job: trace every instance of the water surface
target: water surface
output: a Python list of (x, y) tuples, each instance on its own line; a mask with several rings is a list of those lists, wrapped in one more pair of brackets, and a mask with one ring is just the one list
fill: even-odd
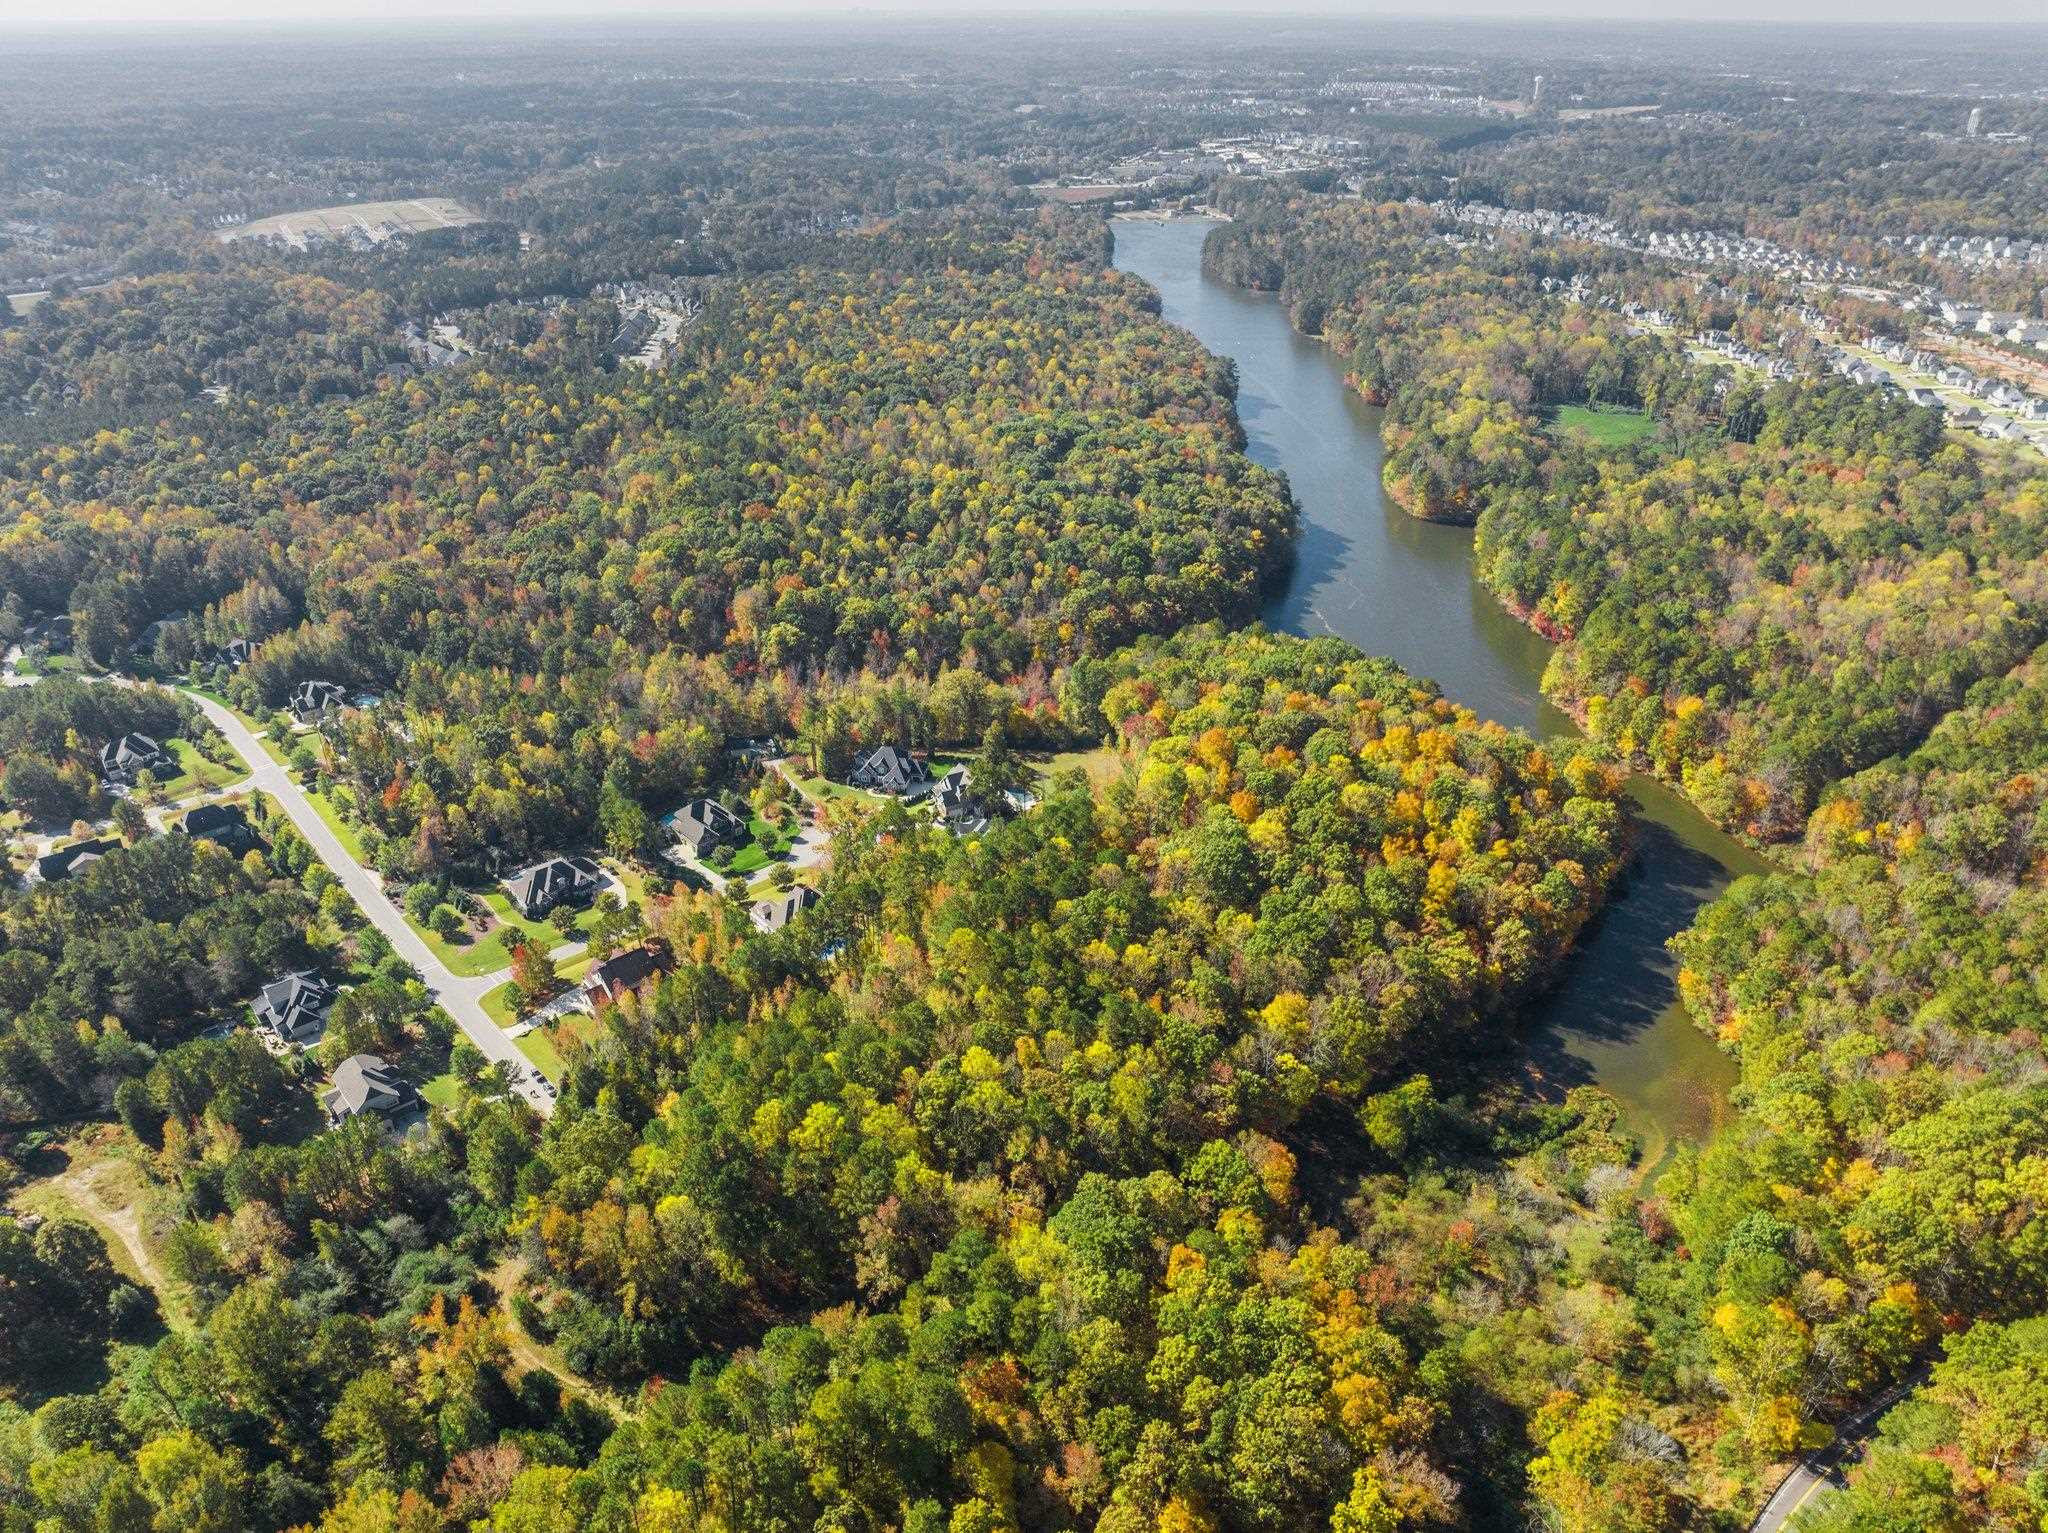
[[(1301, 512), (1295, 569), (1263, 613), (1269, 627), (1301, 634), (1333, 633), (1439, 683), (1448, 695), (1482, 715), (1544, 736), (1573, 732), (1572, 721), (1543, 698), (1538, 684), (1551, 646), (1507, 614), (1472, 576), (1471, 531), (1417, 520), (1387, 500), (1381, 489), (1380, 413), (1347, 385), (1334, 352), (1294, 331), (1276, 300), (1205, 278), (1199, 263), (1208, 220), (1117, 221), (1115, 265), (1148, 280), (1161, 294), (1165, 318), (1237, 364), (1240, 386), (1238, 408), (1253, 460), (1286, 473)], [(1762, 870), (1762, 860), (1711, 825), (1681, 797), (1651, 780), (1638, 778), (1629, 791), (1637, 822), (1633, 862), (1598, 922), (1566, 964), (1560, 983), (1525, 1019), (1531, 1069), (1551, 1091), (1590, 1080), (1620, 1099), (1654, 1162), (1674, 1140), (1702, 1140), (1724, 1116), (1733, 1064), (1686, 1018), (1676, 1001), (1675, 966), (1663, 944), (1737, 874)]]

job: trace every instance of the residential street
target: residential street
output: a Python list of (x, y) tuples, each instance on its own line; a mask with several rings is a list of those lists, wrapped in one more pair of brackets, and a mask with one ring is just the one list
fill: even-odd
[(228, 709), (210, 699), (187, 693), (251, 766), (251, 775), (242, 786), (269, 792), (347, 890), (367, 918), (419, 972), (433, 996), (475, 1046), (490, 1060), (503, 1062), (518, 1074), (518, 1091), (544, 1114), (552, 1111), (552, 1101), (534, 1084), (530, 1065), (516, 1045), (482, 1008), (481, 998), (506, 979), (505, 970), (471, 978), (454, 975), (411, 928), (398, 908), (384, 893), (378, 878), (355, 861), (328, 827), (287, 770), (276, 763), (253, 732)]
[[(384, 893), (379, 878), (356, 862), (318, 813), (292, 775), (272, 758), (256, 735), (232, 711), (211, 699), (180, 687), (252, 768), (249, 776), (236, 783), (181, 801), (174, 809), (254, 789), (270, 793), (369, 920), (420, 974), (430, 993), (488, 1060), (506, 1063), (518, 1083), (514, 1089), (545, 1115), (553, 1111), (553, 1099), (536, 1084), (534, 1069), (510, 1036), (482, 1009), (481, 998), (506, 980), (509, 969), (478, 976), (457, 976), (440, 961)], [(3, 665), (5, 685), (32, 685), (41, 677), (20, 675), (14, 667), (20, 652), (18, 646), (7, 651)], [(554, 950), (558, 961), (581, 951), (581, 944), (570, 943)], [(120, 686), (135, 684), (124, 677), (81, 677)], [(165, 811), (159, 810), (149, 816), (153, 829), (164, 829)]]

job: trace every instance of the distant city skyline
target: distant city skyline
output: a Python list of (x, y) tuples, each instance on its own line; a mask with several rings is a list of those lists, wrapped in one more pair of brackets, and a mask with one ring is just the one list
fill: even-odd
[(92, 29), (107, 26), (430, 22), (435, 20), (736, 19), (802, 15), (927, 20), (945, 18), (992, 20), (1018, 16), (1150, 14), (1369, 16), (1427, 16), (1433, 19), (1703, 21), (1857, 24), (2048, 24), (2048, 0), (1960, 0), (1932, 9), (1919, 0), (1663, 0), (1653, 7), (1642, 0), (1455, 0), (1449, 5), (1418, 4), (1416, 0), (1291, 0), (1277, 7), (1260, 7), (1243, 0), (1125, 0), (1110, 6), (1090, 6), (1071, 0), (1001, 0), (994, 6), (959, 0), (753, 0), (743, 6), (732, 0), (86, 0), (58, 11), (41, 0), (0, 0), (0, 26), (16, 30)]

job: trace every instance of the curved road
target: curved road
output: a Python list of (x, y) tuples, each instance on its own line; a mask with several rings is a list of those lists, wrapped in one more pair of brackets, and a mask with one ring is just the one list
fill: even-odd
[(1859, 1459), (1882, 1414), (1925, 1380), (1929, 1370), (1924, 1364), (1911, 1370), (1903, 1379), (1838, 1425), (1835, 1439), (1825, 1448), (1803, 1459), (1780, 1484), (1751, 1525), (1751, 1533), (1776, 1533), (1823, 1488), (1843, 1489), (1846, 1469)]
[[(259, 789), (271, 795), (369, 920), (419, 973), (430, 993), (488, 1060), (504, 1063), (516, 1084), (514, 1090), (545, 1116), (553, 1111), (554, 1099), (537, 1085), (537, 1074), (518, 1047), (481, 1006), (482, 997), (506, 979), (508, 970), (480, 976), (457, 976), (438, 959), (384, 892), (379, 878), (356, 861), (333, 833), (287, 770), (272, 758), (254, 733), (229, 708), (180, 686), (172, 689), (193, 701), (250, 766), (249, 777), (202, 797)], [(18, 673), (19, 646), (12, 646), (0, 660), (0, 685), (31, 686), (41, 677)], [(131, 678), (82, 676), (78, 679), (120, 686), (138, 685)]]
[(356, 902), (368, 920), (419, 973), (436, 1000), (488, 1060), (505, 1063), (518, 1083), (515, 1089), (544, 1114), (552, 1112), (553, 1102), (534, 1082), (531, 1068), (523, 1053), (482, 1007), (481, 998), (505, 980), (504, 971), (480, 976), (457, 976), (438, 959), (384, 892), (379, 879), (355, 860), (320, 816), (291, 774), (271, 757), (255, 734), (233, 712), (207, 697), (184, 692), (251, 766), (251, 774), (236, 789), (259, 789), (271, 795)]

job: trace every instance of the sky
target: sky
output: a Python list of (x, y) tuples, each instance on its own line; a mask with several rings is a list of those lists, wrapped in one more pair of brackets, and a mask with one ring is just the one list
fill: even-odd
[(1590, 17), (1638, 20), (1779, 20), (1799, 22), (2024, 22), (2048, 24), (2048, 0), (1771, 0), (1448, 0), (1286, 0), (1262, 5), (1253, 0), (1121, 0), (1111, 5), (1086, 5), (1070, 0), (744, 0), (412, 0), (0, 0), (0, 27), (97, 29), (109, 26), (423, 21), (438, 18), (586, 18), (669, 15), (698, 18), (814, 14), (867, 17), (884, 24), (889, 16), (988, 18), (1004, 14), (1094, 14), (1133, 13), (1401, 15), (1520, 17)]

